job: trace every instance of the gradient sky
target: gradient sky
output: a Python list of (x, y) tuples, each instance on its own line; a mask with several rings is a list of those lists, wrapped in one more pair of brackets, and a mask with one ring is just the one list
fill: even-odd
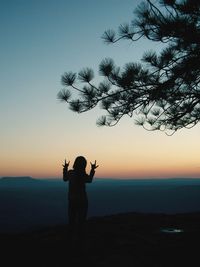
[(104, 31), (110, 28), (115, 30), (121, 23), (128, 22), (133, 18), (133, 10), (140, 1), (126, 0), (84, 0), (0, 0), (0, 31), (1, 35), (0, 50), (0, 89), (1, 93), (0, 102), (0, 176), (11, 176), (29, 175), (35, 177), (62, 177), (62, 162), (65, 157), (73, 164), (75, 157), (79, 155), (85, 156), (89, 162), (96, 159), (99, 166), (96, 177), (140, 178), (165, 177), (200, 177), (200, 144), (199, 139), (200, 125), (190, 130), (182, 130), (170, 137), (161, 132), (148, 132), (134, 124), (133, 120), (126, 117), (116, 126), (111, 128), (96, 126), (96, 119), (104, 113), (100, 108), (79, 115), (70, 111), (66, 105), (57, 100), (57, 93), (62, 87), (60, 80), (63, 73), (67, 71), (77, 72), (84, 67), (90, 67), (94, 69), (96, 76), (96, 82), (100, 81), (98, 74), (98, 65), (104, 57), (112, 57), (118, 65), (123, 66), (126, 62), (139, 61), (144, 51), (153, 48), (157, 51), (161, 46), (155, 43), (151, 44), (144, 40), (134, 43), (127, 41), (120, 42), (114, 45), (105, 45), (102, 41), (101, 37)]

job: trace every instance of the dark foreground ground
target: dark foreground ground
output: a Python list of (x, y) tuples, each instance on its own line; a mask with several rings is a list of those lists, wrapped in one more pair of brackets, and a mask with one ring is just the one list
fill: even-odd
[[(57, 226), (35, 232), (23, 234), (1, 235), (1, 247), (0, 266), (39, 266), (43, 267), (48, 266), (103, 266), (110, 267), (114, 266), (127, 267), (152, 267), (173, 267), (186, 266), (191, 267), (200, 266), (200, 213), (168, 215), (162, 214), (152, 214), (127, 213), (102, 217), (91, 218), (87, 221), (86, 230), (86, 236), (81, 245), (77, 240), (73, 240), (73, 244), (69, 243), (68, 230), (68, 226)], [(164, 228), (173, 228), (182, 229), (184, 232), (176, 233), (167, 233), (160, 231)]]

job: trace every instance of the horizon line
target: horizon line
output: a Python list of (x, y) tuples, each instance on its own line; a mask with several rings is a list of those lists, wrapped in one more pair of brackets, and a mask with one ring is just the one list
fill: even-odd
[[(94, 180), (97, 179), (101, 179), (118, 180), (165, 180), (182, 179), (200, 179), (200, 177), (194, 177), (186, 176), (188, 177), (176, 176), (172, 177), (95, 177)], [(62, 177), (41, 177), (37, 176), (37, 177), (26, 175), (22, 175), (24, 176), (0, 176), (0, 179), (5, 178), (23, 178), (40, 179), (44, 180), (47, 179), (51, 179), (62, 180)]]

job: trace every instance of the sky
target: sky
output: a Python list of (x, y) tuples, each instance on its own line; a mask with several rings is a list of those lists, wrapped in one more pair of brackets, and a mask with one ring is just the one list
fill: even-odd
[(0, 166), (0, 177), (7, 176), (30, 176), (38, 178), (62, 178), (62, 165), (65, 158), (70, 161), (71, 167), (76, 156), (82, 155), (86, 157), (88, 163), (86, 171), (89, 171), (90, 163), (96, 160), (99, 166), (96, 172), (96, 177), (122, 178), (157, 178), (180, 177), (200, 177), (200, 144), (199, 139), (200, 129), (199, 125), (189, 130), (184, 129), (169, 137), (165, 133), (156, 131), (149, 132), (134, 124), (134, 120), (125, 116), (116, 127), (97, 127), (96, 122), (97, 118), (104, 114), (103, 110), (96, 108), (86, 113), (78, 114), (71, 111), (66, 104), (60, 102), (57, 98), (57, 93), (63, 88), (61, 84), (61, 74), (69, 71), (78, 72), (85, 67), (93, 68), (96, 77), (94, 82), (98, 83), (102, 79), (98, 74), (98, 66), (102, 59), (109, 57), (113, 58), (116, 64), (122, 67), (126, 62), (138, 62), (146, 50), (153, 49), (159, 52), (160, 44), (148, 42), (144, 40), (134, 43), (127, 41), (120, 42), (113, 45), (105, 45), (100, 37), (106, 29), (117, 29), (120, 24), (131, 21), (134, 17), (133, 12), (140, 0), (100, 0), (0, 0), (0, 32), (1, 36), (0, 49)]

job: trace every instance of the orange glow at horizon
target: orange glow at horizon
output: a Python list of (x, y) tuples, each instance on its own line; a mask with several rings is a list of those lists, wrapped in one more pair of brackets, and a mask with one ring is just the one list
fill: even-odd
[[(76, 117), (76, 123), (72, 124), (70, 130), (64, 124), (60, 124), (60, 131), (58, 134), (56, 129), (49, 131), (49, 129), (45, 129), (45, 137), (41, 138), (40, 132), (30, 132), (30, 134), (25, 136), (18, 136), (12, 139), (13, 146), (10, 145), (10, 139), (6, 140), (3, 144), (3, 153), (0, 154), (0, 177), (5, 176), (29, 176), (41, 178), (62, 178), (62, 165), (65, 158), (70, 161), (70, 168), (72, 168), (74, 159), (79, 155), (85, 156), (87, 160), (87, 172), (89, 172), (91, 162), (97, 161), (98, 166), (95, 177), (120, 178), (147, 178), (182, 177), (200, 177), (200, 144), (195, 140), (198, 140), (200, 127), (190, 131), (181, 131), (172, 137), (168, 137), (164, 134), (159, 132), (150, 133), (140, 128), (130, 125), (130, 120), (124, 120), (120, 125), (113, 128), (99, 128), (94, 125), (90, 126), (91, 122), (87, 115), (84, 117), (80, 116)], [(76, 115), (69, 113), (74, 117)], [(80, 134), (80, 128), (82, 129)]]
[[(152, 164), (152, 162), (148, 162), (144, 164), (138, 161), (131, 164), (126, 162), (122, 162), (120, 163), (115, 161), (114, 163), (108, 161), (97, 159), (99, 166), (96, 171), (95, 177), (102, 178), (153, 178), (188, 177), (194, 178), (192, 177), (200, 178), (200, 168), (194, 166), (190, 164), (182, 164), (182, 163), (171, 165), (173, 164), (167, 164), (161, 163), (157, 166), (156, 164)], [(21, 163), (10, 160), (9, 165), (6, 161), (1, 169), (1, 176), (30, 176), (38, 178), (62, 178), (62, 161), (55, 160), (51, 160), (31, 161), (25, 160)], [(90, 161), (88, 161), (86, 171), (89, 172), (90, 168)], [(70, 163), (70, 168), (72, 168), (73, 162)]]

